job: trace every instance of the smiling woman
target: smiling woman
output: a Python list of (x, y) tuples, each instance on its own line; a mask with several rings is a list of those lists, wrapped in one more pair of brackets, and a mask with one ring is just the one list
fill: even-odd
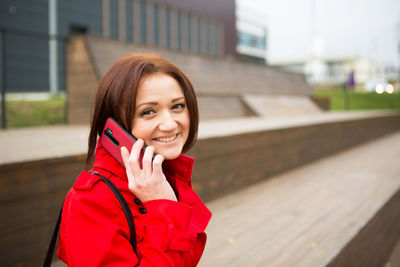
[(132, 134), (138, 138), (142, 138), (147, 146), (154, 146), (155, 152), (162, 155), (167, 159), (172, 159), (178, 157), (181, 152), (188, 137), (190, 124), (189, 114), (183, 92), (176, 80), (168, 75), (161, 73), (157, 73), (149, 76), (142, 82), (138, 90), (136, 99), (137, 105), (135, 112), (132, 130)]
[[(196, 266), (204, 250), (206, 238), (205, 229), (211, 217), (210, 212), (191, 187), (191, 176), (194, 159), (182, 154), (193, 146), (197, 138), (198, 114), (196, 97), (191, 83), (182, 71), (163, 58), (152, 54), (140, 55), (132, 54), (118, 60), (100, 81), (94, 105), (86, 167), (89, 168), (94, 156), (94, 165), (89, 172), (83, 171), (66, 197), (63, 208), (58, 251), (59, 257), (70, 266)], [(119, 164), (97, 140), (103, 131), (106, 119), (111, 117), (138, 139), (131, 148), (122, 147), (121, 154), (124, 164)], [(104, 182), (104, 178), (115, 185), (126, 201), (133, 218), (129, 219), (119, 202)]]

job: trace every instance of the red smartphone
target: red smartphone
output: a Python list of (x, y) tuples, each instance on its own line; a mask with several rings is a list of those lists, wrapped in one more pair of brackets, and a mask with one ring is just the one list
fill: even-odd
[[(123, 127), (116, 122), (117, 121), (110, 116), (106, 121), (105, 125), (103, 129), (102, 134), (99, 140), (100, 143), (113, 157), (116, 160), (124, 167), (124, 163), (121, 154), (121, 147), (125, 146), (128, 150), (129, 154), (133, 145), (137, 140), (132, 134)], [(140, 160), (140, 165), (142, 164), (142, 160), (144, 152), (144, 146), (141, 151)]]

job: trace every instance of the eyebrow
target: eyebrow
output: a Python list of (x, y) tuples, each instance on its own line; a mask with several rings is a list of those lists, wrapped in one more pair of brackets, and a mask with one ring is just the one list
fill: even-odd
[[(136, 106), (136, 109), (143, 105), (153, 105), (153, 106), (158, 104), (158, 102), (145, 102), (143, 103), (142, 103)], [(174, 99), (170, 102), (173, 102), (171, 103), (176, 102), (180, 100), (185, 98), (184, 95), (183, 97), (179, 97)]]

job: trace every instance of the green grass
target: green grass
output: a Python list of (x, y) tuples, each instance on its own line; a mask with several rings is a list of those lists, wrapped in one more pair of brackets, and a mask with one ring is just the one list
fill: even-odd
[(51, 125), (64, 124), (65, 120), (64, 109), (65, 111), (65, 99), (62, 97), (56, 97), (46, 100), (37, 101), (15, 100), (6, 100), (6, 112), (7, 128), (32, 127), (38, 126)]
[[(55, 97), (50, 99), (41, 101), (35, 101), (7, 100), (6, 104), (7, 128), (32, 127), (50, 125), (59, 125), (65, 123), (65, 97)], [(400, 93), (388, 94), (365, 93), (350, 91), (349, 94), (349, 110), (390, 109), (400, 109)], [(345, 110), (345, 95), (342, 88), (338, 87), (330, 90), (316, 88), (315, 94), (318, 97), (330, 98), (330, 110)]]
[[(400, 93), (396, 93), (390, 94), (385, 93), (381, 94), (350, 91), (348, 92), (349, 106), (349, 110), (360, 110), (383, 109), (400, 109)], [(330, 90), (325, 89), (323, 90), (316, 88), (314, 92), (316, 97), (322, 97), (330, 99), (330, 110), (345, 110), (345, 94), (342, 88), (338, 87)]]

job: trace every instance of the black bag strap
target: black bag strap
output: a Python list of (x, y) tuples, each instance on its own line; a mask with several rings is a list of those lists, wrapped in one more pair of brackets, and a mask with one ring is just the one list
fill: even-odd
[(129, 206), (119, 190), (118, 189), (109, 179), (101, 175), (97, 172), (90, 172), (93, 174), (100, 176), (102, 179), (108, 186), (114, 194), (120, 203), (122, 207), (128, 223), (130, 231), (130, 242), (134, 251), (136, 255), (137, 253), (136, 233), (133, 216), (129, 207)]
[[(130, 243), (135, 253), (137, 254), (136, 232), (133, 217), (130, 209), (125, 199), (113, 182), (107, 178), (101, 175), (97, 172), (91, 172), (91, 174), (98, 175), (102, 180), (111, 190), (119, 201), (122, 208), (126, 217), (129, 226), (130, 232)], [(49, 245), (45, 260), (42, 267), (50, 267), (52, 262), (53, 255), (56, 243), (58, 236), (59, 229), (61, 221), (63, 206), (65, 199), (62, 204), (56, 224), (53, 233), (51, 241)]]
[(53, 231), (53, 233), (51, 241), (49, 245), (45, 260), (43, 264), (43, 267), (50, 267), (51, 265), (54, 251), (58, 235), (60, 223), (61, 222), (62, 210), (64, 202), (65, 201), (63, 201), (55, 227)]

